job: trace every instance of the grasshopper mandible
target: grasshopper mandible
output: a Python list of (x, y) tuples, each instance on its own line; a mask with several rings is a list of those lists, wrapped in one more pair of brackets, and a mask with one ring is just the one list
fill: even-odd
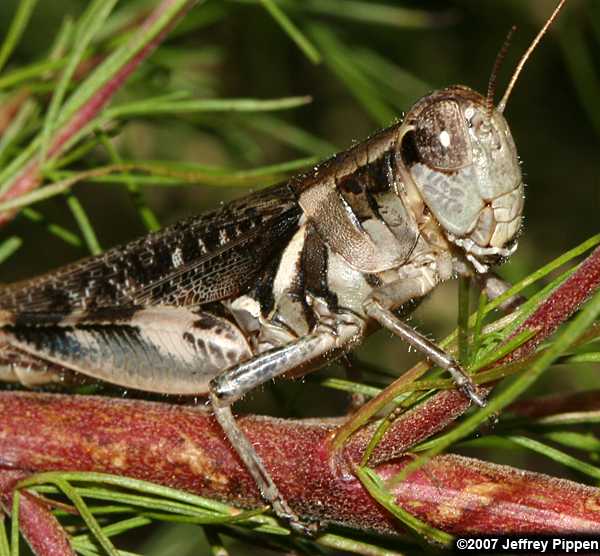
[[(494, 108), (492, 84), (486, 97), (460, 84), (437, 91), (419, 100), (401, 121), (317, 166), (309, 172), (127, 244), (38, 277), (6, 287), (0, 291), (0, 379), (30, 386), (65, 381), (77, 373), (126, 388), (172, 395), (207, 395), (220, 424), (277, 514), (304, 531), (299, 520), (282, 496), (249, 441), (237, 426), (229, 407), (248, 391), (276, 377), (309, 372), (349, 351), (377, 326), (385, 327), (425, 354), (432, 362), (450, 372), (459, 388), (476, 404), (485, 404), (468, 376), (454, 359), (399, 318), (410, 303), (423, 297), (440, 283), (456, 276), (490, 276), (488, 268), (513, 254), (522, 222), (523, 182), (515, 145), (502, 111), (526, 59), (563, 6), (562, 0), (521, 60), (500, 103)], [(492, 295), (497, 284), (491, 277), (486, 284)]]

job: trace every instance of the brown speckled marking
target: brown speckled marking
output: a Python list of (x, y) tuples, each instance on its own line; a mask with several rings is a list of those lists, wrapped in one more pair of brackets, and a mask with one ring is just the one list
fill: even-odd
[(191, 474), (200, 476), (209, 477), (211, 481), (217, 485), (219, 489), (227, 486), (229, 482), (227, 475), (219, 471), (219, 466), (215, 466), (211, 458), (207, 458), (201, 446), (197, 445), (193, 439), (184, 434), (180, 434), (183, 443), (179, 443), (177, 449), (169, 453), (168, 457), (168, 461), (175, 464), (183, 464), (188, 465)]
[(600, 514), (600, 495), (599, 493), (598, 497), (590, 497), (586, 498), (584, 505), (585, 509), (588, 511)]

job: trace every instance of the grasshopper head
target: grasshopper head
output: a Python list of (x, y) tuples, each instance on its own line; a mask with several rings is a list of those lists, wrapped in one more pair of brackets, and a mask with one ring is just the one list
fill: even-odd
[(485, 271), (487, 265), (511, 254), (516, 248), (516, 238), (521, 227), (523, 203), (523, 182), (517, 153), (508, 125), (502, 114), (487, 103), (485, 98), (467, 87), (454, 86), (434, 93), (420, 100), (407, 115), (404, 122), (406, 131), (402, 138), (401, 152), (404, 165), (425, 204), (441, 226), (448, 240), (463, 249), (478, 271)]

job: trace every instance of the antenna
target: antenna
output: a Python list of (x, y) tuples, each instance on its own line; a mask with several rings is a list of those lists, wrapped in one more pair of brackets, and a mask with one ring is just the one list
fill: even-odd
[(522, 57), (517, 66), (503, 96), (496, 109), (498, 112), (502, 113), (506, 106), (508, 99), (523, 68), (528, 59), (550, 26), (558, 16), (566, 1), (567, 0), (561, 0), (540, 31), (534, 39), (531, 44)]
[(490, 120), (494, 107), (494, 100), (496, 88), (497, 77), (502, 63), (506, 56), (513, 35), (516, 30), (516, 26), (514, 24), (509, 31), (496, 57), (488, 83), (486, 102), (488, 118)]

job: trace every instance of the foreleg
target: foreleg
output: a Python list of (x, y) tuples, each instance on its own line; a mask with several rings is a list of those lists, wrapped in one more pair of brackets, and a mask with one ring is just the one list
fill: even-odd
[(470, 377), (453, 357), (397, 317), (392, 310), (414, 299), (422, 297), (428, 293), (438, 283), (434, 270), (424, 267), (420, 272), (387, 285), (374, 292), (364, 305), (364, 311), (381, 325), (403, 339), (410, 345), (423, 353), (436, 365), (449, 372), (459, 388), (472, 402), (480, 406), (485, 406), (485, 401), (476, 393), (476, 388)]

